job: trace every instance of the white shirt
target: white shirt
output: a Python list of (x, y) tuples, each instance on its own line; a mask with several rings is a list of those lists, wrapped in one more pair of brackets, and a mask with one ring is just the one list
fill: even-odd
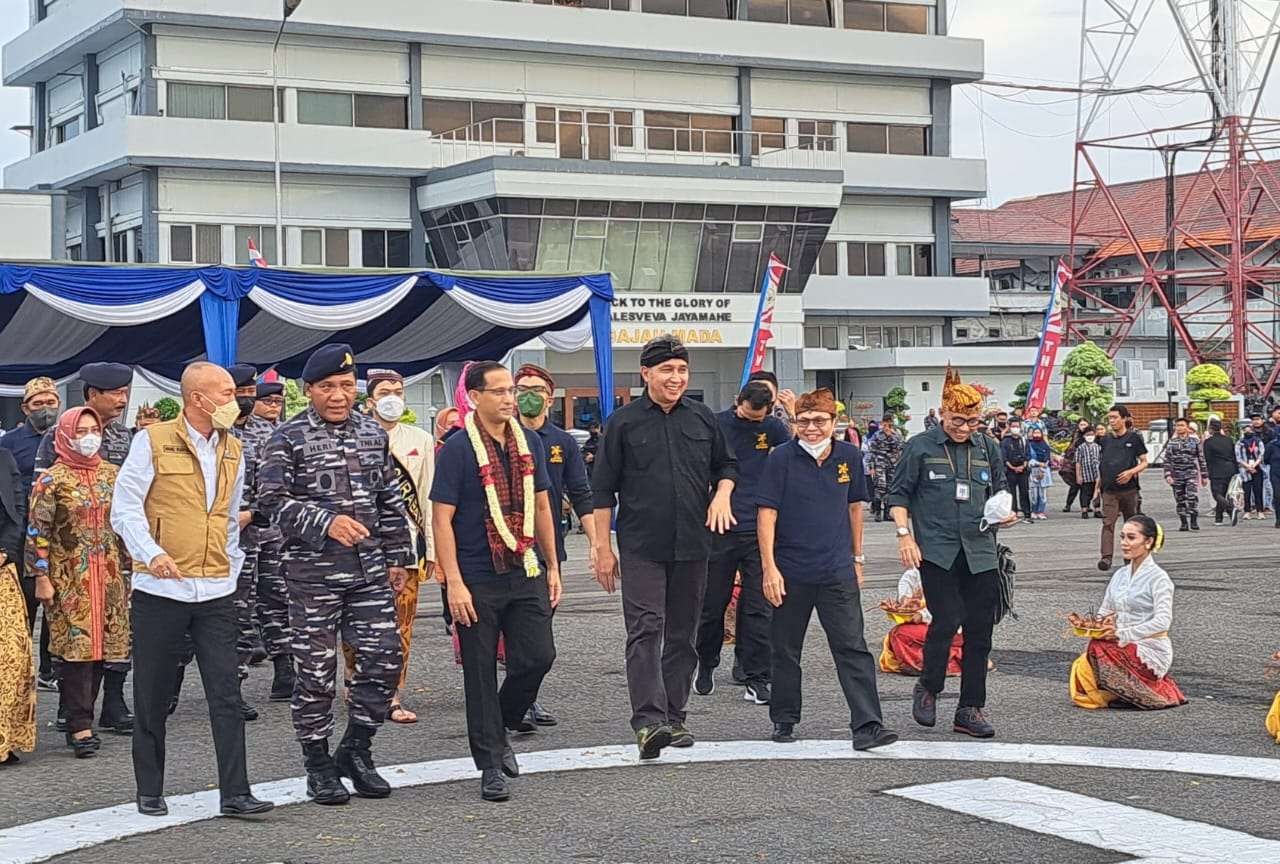
[[(923, 595), (922, 580), (918, 569), (912, 568), (904, 572), (898, 584), (898, 601), (904, 601), (917, 594)], [(925, 606), (920, 612), (922, 623), (928, 624), (932, 622), (932, 615)]]
[[(152, 448), (147, 428), (135, 434), (128, 455), (118, 474), (114, 490), (111, 513), (112, 527), (123, 540), (129, 552), (137, 561), (150, 562), (158, 555), (167, 554), (151, 535), (144, 504), (154, 477)], [(243, 457), (238, 465), (229, 500), (226, 550), (230, 564), (228, 576), (217, 578), (161, 579), (144, 572), (134, 572), (131, 584), (134, 590), (183, 602), (205, 602), (235, 593), (239, 573), (245, 557), (239, 546), (239, 527), (237, 518), (243, 493), (244, 469)], [(204, 480), (206, 513), (212, 509), (217, 490), (217, 451), (219, 434), (216, 430), (206, 439), (184, 419), (187, 432), (194, 445)]]
[(1174, 585), (1167, 573), (1148, 555), (1136, 573), (1132, 573), (1130, 564), (1121, 567), (1111, 579), (1097, 615), (1102, 616), (1112, 613), (1116, 614), (1116, 634), (1121, 647), (1135, 643), (1139, 658), (1156, 676), (1164, 677), (1171, 666), (1173, 655), (1172, 643), (1167, 635), (1172, 623)]

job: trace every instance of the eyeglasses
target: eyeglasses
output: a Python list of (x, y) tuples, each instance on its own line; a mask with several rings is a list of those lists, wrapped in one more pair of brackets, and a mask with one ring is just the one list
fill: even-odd
[(281, 398), (276, 397), (274, 398), (265, 398), (257, 400), (258, 401), (269, 406), (282, 406), (285, 401)]
[(506, 388), (481, 388), (480, 392), (491, 394), (500, 397), (514, 397), (517, 393), (517, 388), (513, 387), (508, 387)]
[(517, 386), (515, 389), (517, 394), (529, 393), (530, 392), (539, 394), (545, 396), (549, 396), (551, 391), (547, 388), (543, 386), (533, 385), (535, 386)]
[(807, 428), (812, 427), (819, 428), (833, 423), (833, 419), (826, 417), (819, 418), (797, 418), (794, 425), (798, 428)]
[(971, 418), (957, 417), (953, 417), (948, 420), (952, 425), (957, 427), (964, 426), (971, 428), (977, 428), (982, 422), (981, 418), (975, 417)]

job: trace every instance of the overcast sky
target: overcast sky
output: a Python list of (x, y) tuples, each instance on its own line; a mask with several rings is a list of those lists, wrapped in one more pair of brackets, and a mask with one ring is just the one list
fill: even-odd
[[(954, 154), (988, 159), (989, 195), (984, 203), (993, 206), (1011, 198), (1067, 189), (1072, 181), (1075, 99), (1068, 94), (1014, 91), (964, 85), (954, 90)], [(1078, 79), (1081, 0), (950, 0), (951, 34), (985, 40), (986, 76), (989, 80), (1074, 85)], [(1207, 103), (1202, 96), (1146, 94), (1112, 99), (1110, 107), (1095, 126), (1094, 137), (1123, 134), (1195, 120), (1208, 114)], [(1186, 77), (1190, 69), (1164, 3), (1158, 3), (1121, 76), (1121, 83), (1164, 83)], [(0, 91), (0, 165), (28, 154), (29, 138), (9, 127), (29, 123), (28, 90), (3, 87)], [(1147, 154), (1136, 158), (1103, 160), (1112, 182), (1159, 174), (1159, 164)], [(26, 26), (28, 0), (0, 0), (0, 43), (8, 42)], [(1274, 111), (1274, 97), (1263, 102)]]

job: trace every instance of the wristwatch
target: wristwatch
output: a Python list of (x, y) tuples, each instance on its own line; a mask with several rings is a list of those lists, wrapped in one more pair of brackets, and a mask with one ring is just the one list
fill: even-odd
[(855, 564), (864, 564), (866, 558), (865, 554), (857, 554), (853, 556)]
[(898, 537), (904, 537), (909, 536), (910, 532), (909, 528), (902, 526), (896, 527), (896, 533)]

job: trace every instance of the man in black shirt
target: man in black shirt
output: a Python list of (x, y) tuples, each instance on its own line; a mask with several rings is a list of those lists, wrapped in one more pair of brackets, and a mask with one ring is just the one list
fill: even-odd
[(605, 425), (592, 476), (596, 526), (595, 574), (602, 587), (612, 594), (620, 571), (610, 540), (611, 509), (618, 504), (617, 531), (622, 573), (623, 610), (627, 631), (626, 665), (634, 728), (642, 760), (656, 758), (665, 746), (692, 746), (693, 737), (684, 726), (685, 709), (697, 660), (694, 639), (707, 577), (712, 531), (723, 535), (734, 523), (730, 501), (737, 475), (735, 460), (712, 410), (684, 395), (689, 383), (688, 350), (675, 336), (665, 335), (650, 341), (642, 349), (640, 361), (646, 394), (615, 412)]
[(1115, 526), (1121, 515), (1125, 521), (1137, 514), (1139, 507), (1139, 488), (1138, 475), (1148, 467), (1147, 449), (1141, 435), (1133, 429), (1129, 411), (1126, 406), (1117, 403), (1108, 412), (1109, 433), (1101, 440), (1100, 477), (1104, 522), (1101, 533), (1101, 556), (1097, 566), (1099, 570), (1106, 571), (1112, 567)]
[(769, 703), (771, 611), (762, 594), (762, 566), (756, 531), (756, 488), (771, 450), (792, 438), (784, 422), (770, 414), (774, 402), (772, 391), (763, 381), (750, 381), (738, 395), (735, 407), (716, 415), (737, 461), (738, 476), (730, 502), (736, 523), (729, 533), (714, 537), (696, 644), (699, 664), (695, 692), (706, 696), (714, 691), (714, 669), (719, 665), (724, 636), (725, 613), (731, 599), (736, 574), (741, 574), (741, 588), (737, 605), (735, 649), (746, 680), (745, 700), (760, 705)]
[(1237, 524), (1241, 514), (1227, 495), (1227, 491), (1231, 481), (1238, 473), (1239, 467), (1236, 458), (1234, 441), (1224, 432), (1221, 420), (1214, 418), (1209, 423), (1210, 436), (1203, 443), (1203, 451), (1209, 478), (1210, 489), (1215, 501), (1215, 525), (1223, 524), (1224, 513), (1229, 515), (1233, 526)]

